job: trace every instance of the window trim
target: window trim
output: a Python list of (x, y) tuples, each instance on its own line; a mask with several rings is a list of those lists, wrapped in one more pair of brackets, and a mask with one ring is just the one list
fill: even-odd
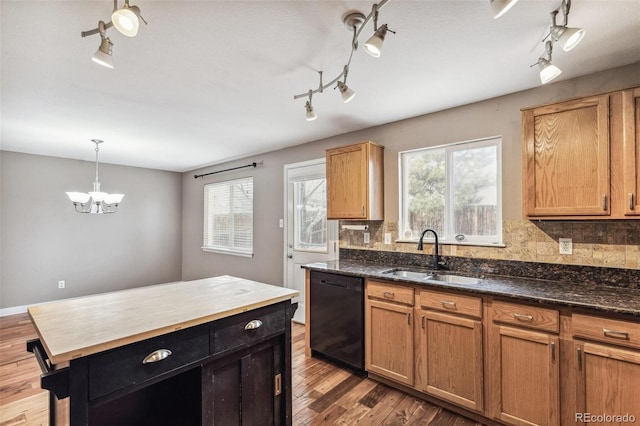
[[(460, 242), (448, 235), (439, 236), (439, 244), (448, 245), (499, 247), (505, 247), (504, 241), (502, 217), (502, 146), (503, 138), (501, 134), (489, 137), (413, 149), (398, 152), (398, 180), (399, 214), (397, 243), (418, 243), (419, 233), (413, 233), (410, 239), (403, 236), (404, 222), (404, 199), (407, 186), (405, 184), (405, 173), (403, 165), (403, 155), (429, 150), (444, 149), (447, 164), (445, 188), (445, 196), (449, 201), (451, 194), (451, 177), (452, 171), (448, 166), (450, 153), (462, 150), (458, 148), (461, 144), (476, 148), (490, 146), (496, 146), (496, 162), (497, 168), (496, 191), (496, 201), (498, 208), (496, 214), (496, 237), (477, 237)], [(452, 204), (447, 202), (445, 216), (445, 226), (450, 232), (450, 224)], [(425, 236), (424, 241), (433, 243), (435, 239), (429, 234)]]
[[(243, 257), (254, 257), (254, 207), (255, 203), (254, 190), (254, 181), (253, 176), (240, 177), (242, 178), (230, 179), (225, 181), (213, 182), (203, 185), (203, 198), (204, 202), (203, 209), (203, 243), (201, 249), (206, 252), (238, 256)], [(250, 181), (251, 185), (251, 249), (243, 249), (236, 247), (227, 246), (205, 245), (210, 236), (207, 235), (208, 213), (208, 187), (213, 187), (226, 184), (227, 187), (231, 187), (235, 182)], [(214, 231), (212, 227), (210, 231)]]

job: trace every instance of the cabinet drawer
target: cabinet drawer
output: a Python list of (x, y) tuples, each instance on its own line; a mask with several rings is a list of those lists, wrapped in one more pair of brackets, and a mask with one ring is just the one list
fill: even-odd
[(497, 301), (493, 301), (493, 321), (498, 322), (512, 324), (524, 327), (546, 331), (555, 333), (559, 333), (559, 311), (546, 308), (523, 305)]
[(371, 280), (367, 282), (367, 297), (381, 299), (387, 301), (413, 306), (414, 304), (414, 288), (380, 282)]
[(482, 318), (482, 299), (478, 297), (455, 294), (429, 290), (420, 290), (420, 305), (424, 308), (431, 309), (470, 316), (477, 318)]
[(575, 314), (572, 317), (573, 333), (575, 337), (580, 337), (618, 345), (640, 348), (640, 323), (636, 323), (587, 315)]
[[(142, 341), (89, 357), (89, 398), (92, 400), (123, 388), (140, 383), (205, 358), (209, 355), (209, 329), (207, 325), (200, 325)], [(165, 358), (154, 362), (143, 363), (146, 357), (159, 350), (167, 350), (172, 353)]]
[(251, 311), (216, 321), (213, 326), (213, 336), (211, 354), (217, 354), (235, 348), (239, 348), (243, 346), (252, 344), (262, 339), (279, 334), (284, 333), (286, 317), (284, 304), (280, 303)]

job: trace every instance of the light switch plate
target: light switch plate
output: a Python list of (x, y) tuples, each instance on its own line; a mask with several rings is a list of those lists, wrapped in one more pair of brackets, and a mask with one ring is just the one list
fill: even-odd
[(384, 244), (388, 245), (392, 244), (391, 237), (391, 233), (385, 233), (384, 236)]
[(370, 233), (366, 232), (364, 234), (364, 243), (366, 244), (370, 243)]

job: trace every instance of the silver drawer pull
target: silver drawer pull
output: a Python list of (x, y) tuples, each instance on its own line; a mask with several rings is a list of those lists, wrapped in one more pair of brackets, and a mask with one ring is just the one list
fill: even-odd
[(446, 308), (456, 309), (456, 303), (451, 301), (441, 301), (441, 303), (445, 309)]
[(262, 326), (262, 321), (255, 319), (246, 324), (244, 328), (246, 330), (251, 330), (256, 329)]
[(525, 321), (530, 322), (533, 320), (533, 316), (531, 315), (526, 315), (515, 313), (513, 315), (515, 319), (522, 321)]
[(627, 332), (619, 331), (603, 328), (603, 333), (606, 337), (610, 337), (615, 338), (628, 340), (629, 338), (629, 333)]
[(383, 291), (383, 296), (386, 298), (394, 298), (395, 295), (394, 292), (389, 292), (385, 291), (384, 293)]
[(147, 355), (143, 360), (142, 363), (145, 364), (153, 363), (161, 361), (167, 358), (171, 355), (172, 355), (172, 351), (168, 349), (159, 349)]

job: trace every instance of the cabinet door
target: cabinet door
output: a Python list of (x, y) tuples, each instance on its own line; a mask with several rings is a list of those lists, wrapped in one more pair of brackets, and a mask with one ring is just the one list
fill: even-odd
[(202, 406), (203, 425), (278, 425), (285, 424), (283, 405), (283, 397), (280, 390), (284, 380), (280, 371), (282, 351), (280, 345), (268, 345), (249, 353), (245, 351), (235, 356), (231, 356), (203, 367)]
[(528, 217), (551, 216), (605, 216), (610, 214), (609, 105), (609, 95), (601, 95), (532, 109), (523, 111), (522, 122), (523, 152), (523, 193), (525, 205), (523, 210)]
[[(578, 360), (578, 390), (576, 423), (591, 423), (595, 420), (586, 418), (587, 415), (598, 415), (625, 416), (640, 419), (640, 397), (638, 393), (640, 388), (640, 351), (620, 349), (604, 345), (585, 343), (576, 345)], [(614, 425), (631, 422), (628, 420), (612, 418), (598, 420), (598, 424)]]
[(430, 311), (422, 310), (419, 317), (421, 330), (419, 361), (425, 364), (418, 369), (425, 376), (421, 381), (423, 390), (430, 394), (477, 412), (482, 412), (483, 406), (483, 360), (482, 325), (481, 321)]
[(367, 193), (368, 189), (367, 144), (358, 144), (327, 151), (326, 159), (327, 175), (327, 219), (366, 219), (368, 207)]
[(547, 334), (504, 326), (494, 326), (492, 331), (493, 335), (490, 349), (491, 387), (491, 407), (493, 417), (511, 425), (559, 425), (559, 410), (558, 339)]
[(623, 196), (625, 208), (625, 215), (631, 216), (640, 215), (640, 105), (640, 87), (622, 92), (623, 105), (622, 109), (623, 119), (623, 151), (624, 163), (623, 167), (624, 191)]
[(414, 343), (412, 323), (413, 319), (413, 308), (411, 307), (373, 300), (367, 300), (365, 315), (365, 368), (369, 371), (401, 383), (412, 386), (414, 382), (413, 368), (414, 364)]

